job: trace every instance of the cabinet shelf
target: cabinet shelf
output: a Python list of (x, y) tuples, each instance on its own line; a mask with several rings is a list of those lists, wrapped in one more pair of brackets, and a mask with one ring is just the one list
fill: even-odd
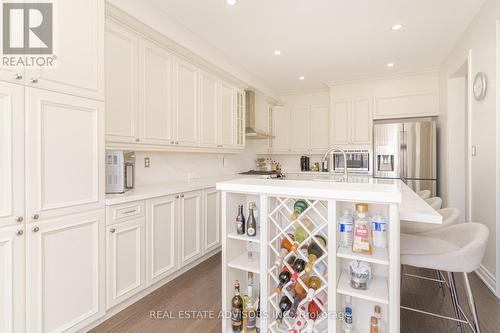
[(338, 247), (337, 252), (337, 257), (355, 260), (359, 260), (371, 263), (383, 265), (388, 266), (389, 264), (389, 257), (387, 249), (375, 248), (374, 247), (373, 252), (371, 255), (353, 252), (351, 248)]
[(338, 283), (337, 289), (337, 293), (354, 297), (361, 299), (367, 300), (372, 302), (384, 304), (389, 304), (388, 291), (388, 287), (387, 278), (375, 275), (372, 278), (369, 284), (369, 290), (360, 290), (352, 288), (350, 284), (348, 272), (344, 270), (341, 274)]
[(251, 237), (245, 234), (242, 235), (238, 234), (234, 231), (227, 235), (228, 238), (231, 239), (245, 241), (257, 243), (260, 243), (260, 230), (257, 230), (256, 235), (257, 236)]
[(248, 272), (252, 272), (260, 275), (260, 254), (257, 252), (253, 252), (253, 260), (248, 260), (248, 253), (244, 252), (238, 256), (228, 262), (227, 266), (233, 268)]

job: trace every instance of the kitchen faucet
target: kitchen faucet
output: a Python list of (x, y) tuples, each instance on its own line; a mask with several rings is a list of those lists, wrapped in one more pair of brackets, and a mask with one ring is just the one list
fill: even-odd
[(330, 154), (335, 151), (341, 152), (343, 156), (344, 161), (344, 165), (343, 180), (347, 182), (348, 178), (347, 161), (347, 159), (345, 151), (343, 149), (333, 146), (335, 147), (330, 147), (324, 155), (323, 159), (322, 160), (323, 164), (326, 162), (329, 155)]

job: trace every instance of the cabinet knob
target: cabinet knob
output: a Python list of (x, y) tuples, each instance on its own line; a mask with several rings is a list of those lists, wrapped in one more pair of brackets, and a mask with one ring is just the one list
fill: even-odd
[(16, 80), (20, 80), (24, 77), (19, 73), (15, 73), (14, 76), (14, 77)]
[(137, 138), (136, 137), (135, 142), (140, 142), (140, 140), (141, 139)]
[(19, 216), (15, 218), (15, 221), (19, 223), (23, 222), (24, 219), (23, 216)]
[(175, 141), (171, 141), (170, 144), (173, 144), (171, 145), (175, 144)]
[(179, 141), (177, 141), (174, 143), (178, 145), (179, 143)]
[(181, 194), (180, 197), (183, 198), (184, 198), (184, 194)]
[(39, 227), (38, 226), (34, 226), (32, 229), (32, 231), (36, 233), (37, 232), (39, 231)]
[(177, 199), (181, 196), (178, 195), (176, 195), (175, 198)]
[(115, 233), (116, 229), (115, 228), (111, 228), (110, 231), (110, 233)]
[(38, 79), (36, 78), (30, 78), (29, 82), (30, 80), (30, 83), (38, 83)]
[(38, 220), (40, 216), (38, 215), (40, 214), (35, 214), (32, 216), (33, 220)]
[(16, 235), (19, 236), (23, 235), (24, 231), (22, 229), (18, 229), (17, 231), (16, 229)]

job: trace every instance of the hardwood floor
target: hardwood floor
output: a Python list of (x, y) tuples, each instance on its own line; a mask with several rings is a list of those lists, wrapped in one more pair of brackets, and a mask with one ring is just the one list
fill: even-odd
[[(177, 316), (177, 312), (186, 310), (211, 311), (217, 316), (221, 308), (221, 258), (219, 254), (203, 263), (122, 311), (90, 332), (95, 333), (121, 333), (125, 332), (144, 333), (188, 333), (192, 332), (221, 333), (221, 320), (216, 318), (212, 319), (193, 319), (151, 318), (150, 311), (161, 311), (157, 315), (164, 316), (171, 314)], [(403, 282), (402, 304), (448, 315), (453, 314), (448, 292), (444, 298), (436, 283), (404, 277)], [(500, 302), (484, 285), (475, 274), (469, 274), (478, 309), (481, 325), (482, 333), (497, 333), (500, 329)], [(452, 322), (402, 310), (401, 315), (401, 332), (408, 333), (435, 333), (456, 332), (456, 325)], [(464, 309), (468, 309), (461, 276), (456, 276), (461, 304)], [(429, 272), (407, 268), (407, 272), (425, 274)], [(463, 332), (472, 332), (467, 329)]]

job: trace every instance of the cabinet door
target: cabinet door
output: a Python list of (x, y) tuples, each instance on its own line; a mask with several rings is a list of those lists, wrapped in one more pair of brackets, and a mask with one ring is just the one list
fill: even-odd
[(10, 333), (25, 332), (25, 297), (26, 293), (25, 278), (25, 226), (5, 228), (0, 229), (0, 332)]
[(31, 221), (96, 209), (104, 208), (104, 133), (103, 129), (104, 117), (103, 103), (74, 96), (30, 88), (26, 88), (27, 126), (27, 138), (26, 168), (28, 177), (27, 190), (27, 210), (31, 216)]
[(105, 87), (106, 119), (106, 140), (112, 142), (119, 142), (132, 143), (139, 140), (139, 99), (138, 70), (139, 66), (138, 55), (138, 37), (133, 32), (118, 24), (108, 19), (106, 23), (105, 61), (106, 67)]
[(235, 133), (234, 129), (235, 119), (235, 88), (228, 84), (222, 81), (221, 88), (221, 109), (220, 113), (221, 133), (220, 144), (225, 148), (233, 148), (235, 144)]
[(334, 103), (332, 114), (332, 144), (346, 144), (350, 143), (350, 125), (349, 127), (350, 119), (350, 101), (339, 101)]
[(372, 140), (372, 119), (371, 104), (369, 99), (358, 99), (352, 101), (352, 107), (351, 126), (352, 130), (351, 141), (354, 144), (371, 144)]
[(196, 191), (190, 192), (181, 195), (180, 204), (180, 216), (179, 220), (180, 228), (180, 237), (181, 241), (180, 248), (180, 263), (182, 267), (186, 265), (200, 257), (202, 253), (202, 248), (201, 244), (202, 236), (202, 221), (201, 217), (202, 211), (202, 191)]
[(24, 141), (24, 86), (0, 82), (0, 158), (1, 162), (0, 173), (0, 227), (14, 224), (15, 223), (23, 222), (24, 218)]
[(141, 218), (106, 227), (106, 234), (106, 309), (109, 309), (132, 296), (145, 288), (145, 223), (144, 218)]
[(220, 246), (221, 242), (221, 231), (220, 208), (220, 194), (213, 188), (204, 191), (204, 207), (203, 216), (204, 236), (203, 247), (204, 253), (208, 252)]
[(176, 123), (177, 137), (176, 144), (183, 146), (196, 146), (199, 144), (198, 117), (198, 69), (193, 65), (185, 61), (179, 60), (178, 59), (176, 67)]
[(309, 151), (309, 129), (309, 108), (297, 108), (292, 110), (290, 120), (290, 124), (291, 138), (290, 136), (291, 147), (290, 147), (293, 152), (303, 153)]
[(329, 106), (311, 106), (310, 111), (310, 124), (309, 128), (310, 138), (309, 140), (310, 144), (310, 151), (315, 152), (324, 153), (329, 147)]
[[(36, 70), (29, 70), (27, 74), (27, 84), (37, 88), (41, 88), (99, 100), (104, 100), (104, 0), (74, 0), (70, 1), (57, 1), (54, 5), (55, 9), (53, 17), (54, 23), (54, 53), (57, 57), (57, 65), (53, 67), (46, 67)], [(37, 78), (37, 83), (31, 83), (31, 78)]]
[(105, 276), (104, 239), (104, 209), (100, 211), (48, 220), (29, 226), (27, 232), (27, 332), (62, 332), (70, 329), (76, 331), (96, 320), (104, 314), (104, 280)]
[(17, 68), (2, 66), (0, 66), (0, 80), (2, 81), (19, 84), (24, 84), (25, 82), (25, 70), (22, 68)]
[(200, 122), (200, 126), (201, 132), (200, 136), (201, 140), (201, 146), (206, 147), (218, 147), (219, 123), (218, 113), (219, 101), (218, 95), (219, 93), (219, 84), (217, 78), (205, 72), (201, 74)]
[(245, 114), (245, 107), (246, 109), (245, 100), (245, 92), (241, 90), (237, 92), (236, 105), (236, 118), (235, 133), (236, 137), (235, 139), (236, 147), (241, 149), (245, 149), (245, 121), (246, 123)]
[(274, 107), (273, 110), (272, 115), (273, 126), (272, 126), (274, 138), (272, 144), (272, 152), (290, 152), (290, 133), (291, 129), (290, 124), (290, 113), (289, 109), (281, 107)]
[(147, 236), (147, 271), (146, 275), (147, 281), (147, 285), (149, 286), (161, 280), (175, 271), (177, 267), (176, 256), (176, 244), (178, 244), (176, 233), (177, 225), (176, 200), (174, 196), (168, 196), (149, 200), (146, 202), (147, 208), (146, 226)]
[(141, 97), (142, 108), (141, 121), (142, 125), (141, 138), (141, 142), (153, 144), (162, 144), (171, 145), (175, 139), (173, 134), (172, 109), (172, 82), (173, 62), (174, 58), (172, 54), (165, 49), (153, 43), (144, 41), (141, 48), (142, 53), (141, 70), (142, 81), (141, 88)]

